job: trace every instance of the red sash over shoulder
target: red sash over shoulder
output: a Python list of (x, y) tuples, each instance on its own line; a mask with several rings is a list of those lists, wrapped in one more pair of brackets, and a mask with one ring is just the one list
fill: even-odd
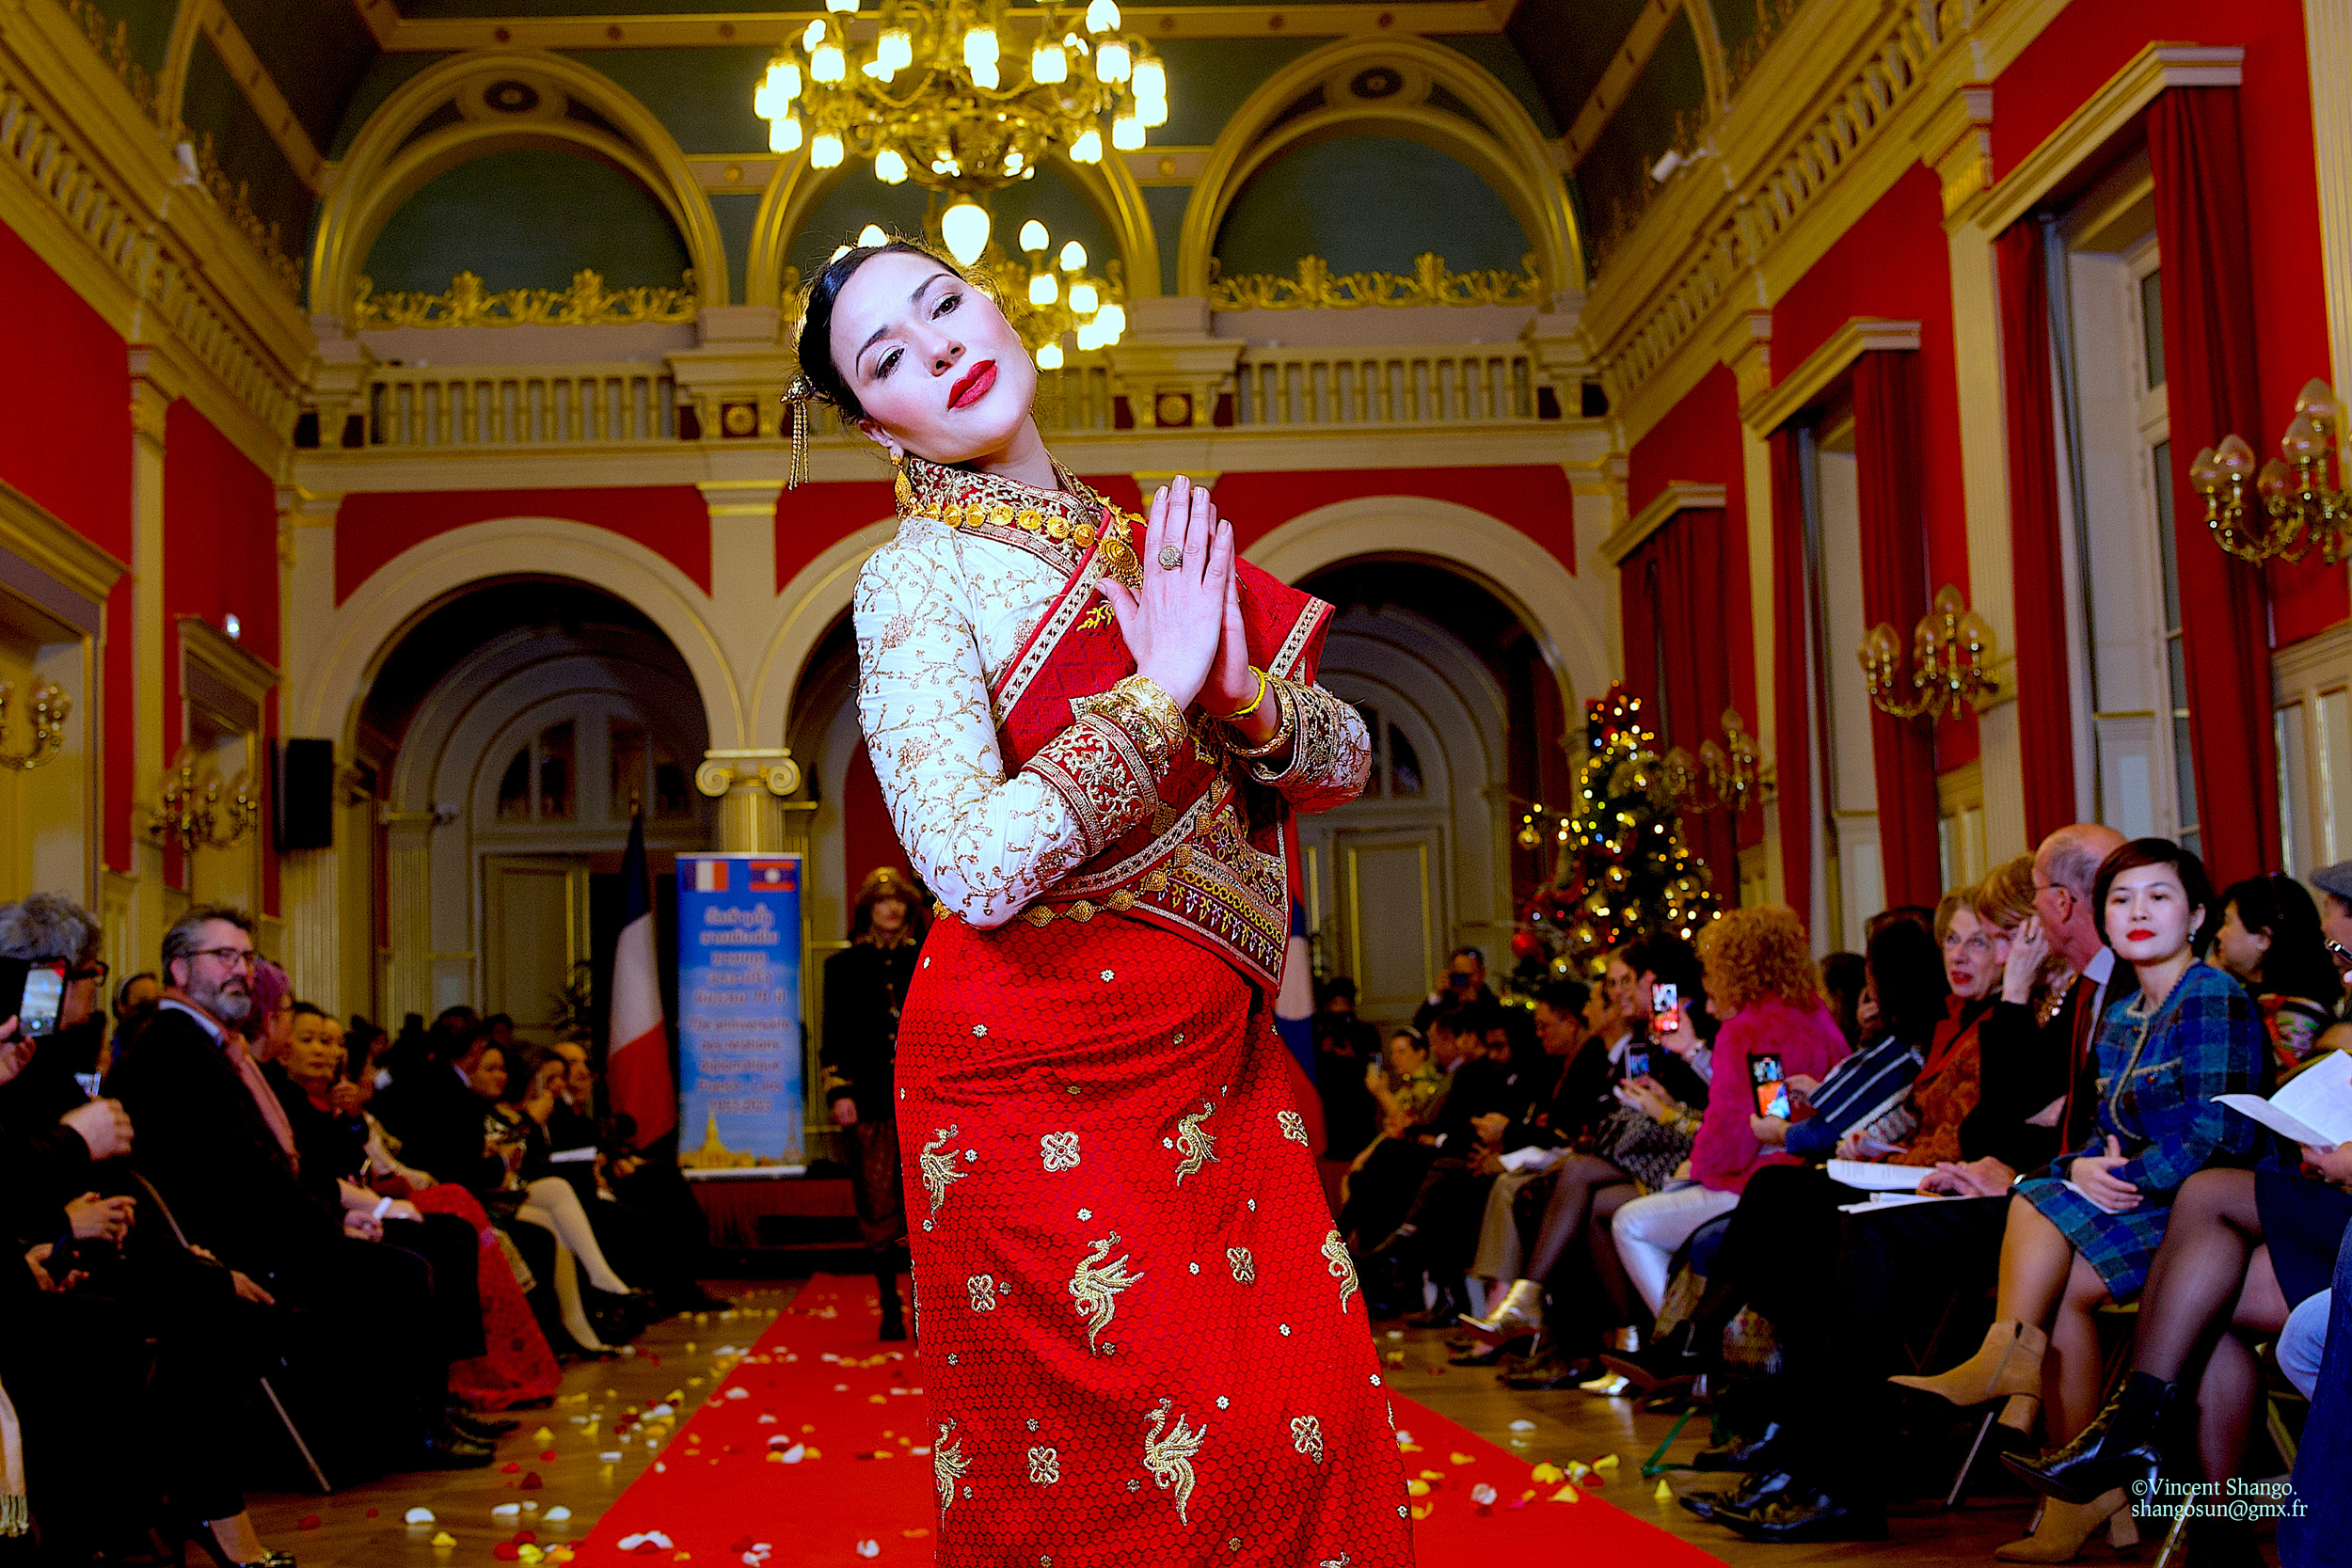
[[(1200, 943), (1269, 990), (1279, 986), (1288, 935), (1290, 885), (1282, 831), (1289, 808), (1279, 792), (1250, 778), (1246, 765), (1217, 743), (1212, 722), (1194, 710), (1190, 746), (1181, 746), (1161, 785), (1158, 806), (1145, 820), (1057, 884), (1021, 917), (1040, 927), (1058, 917), (1085, 921), (1104, 909), (1159, 925)], [(1094, 590), (1097, 546), (1087, 553), (992, 690), (1001, 750), (1008, 768), (1018, 769), (1086, 711), (1084, 706), (1137, 668), (1108, 605)], [(1238, 562), (1240, 601), (1251, 661), (1271, 676), (1312, 684), (1333, 607)]]

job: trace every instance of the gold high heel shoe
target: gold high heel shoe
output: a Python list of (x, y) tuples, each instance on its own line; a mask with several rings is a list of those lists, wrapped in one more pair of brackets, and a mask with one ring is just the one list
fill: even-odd
[[(2012, 1320), (1993, 1323), (1979, 1353), (1947, 1372), (1931, 1376), (1897, 1375), (1888, 1380), (1896, 1385), (1936, 1395), (1960, 1407), (1975, 1406), (2004, 1396), (2029, 1396), (2038, 1400), (2042, 1387), (2042, 1366), (2048, 1348), (2048, 1336), (2040, 1326)], [(2004, 1414), (2005, 1425), (2015, 1412), (2015, 1401)]]
[(2074, 1560), (2093, 1533), (2105, 1527), (2110, 1546), (2119, 1550), (2137, 1544), (2139, 1531), (2125, 1490), (2118, 1487), (2088, 1504), (2069, 1504), (2054, 1498), (2045, 1499), (2032, 1530), (2026, 1538), (1995, 1547), (1994, 1557), (2003, 1561), (2036, 1563), (2062, 1563)]
[(1542, 1313), (1543, 1286), (1538, 1280), (1515, 1279), (1501, 1303), (1484, 1320), (1464, 1312), (1457, 1319), (1472, 1337), (1490, 1346), (1533, 1335), (1535, 1347), (1540, 1348), (1544, 1327)]

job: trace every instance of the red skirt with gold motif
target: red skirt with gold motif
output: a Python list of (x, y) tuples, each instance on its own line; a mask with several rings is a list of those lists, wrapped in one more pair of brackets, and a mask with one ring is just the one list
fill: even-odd
[(1406, 1568), (1412, 1558), (1406, 1493), (1387, 1391), (1354, 1272), (1329, 1214), (1261, 995), (1230, 966), (1178, 935), (1107, 912), (1089, 921), (984, 930), (943, 921), (929, 937), (902, 1017), (898, 1053), (898, 1112), (940, 1528), (938, 1562), (964, 1568), (1167, 1568), (1244, 1563), (1277, 1568)]

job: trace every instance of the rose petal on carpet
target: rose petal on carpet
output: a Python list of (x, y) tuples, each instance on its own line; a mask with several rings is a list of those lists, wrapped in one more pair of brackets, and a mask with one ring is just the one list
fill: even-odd
[[(876, 1341), (876, 1291), (869, 1278), (818, 1275), (808, 1283), (575, 1550), (574, 1568), (642, 1568), (650, 1563), (691, 1561), (702, 1568), (846, 1568), (865, 1562), (923, 1564), (933, 1561), (935, 1512), (921, 1362), (911, 1347)], [(1401, 1395), (1394, 1407), (1414, 1517), (1417, 1568), (1491, 1568), (1496, 1561), (1546, 1560), (1571, 1547), (1579, 1561), (1708, 1568), (1718, 1560), (1611, 1503), (1619, 1489), (1633, 1506), (1648, 1506), (1635, 1454), (1588, 1474), (1567, 1455), (1546, 1461), (1514, 1454)]]

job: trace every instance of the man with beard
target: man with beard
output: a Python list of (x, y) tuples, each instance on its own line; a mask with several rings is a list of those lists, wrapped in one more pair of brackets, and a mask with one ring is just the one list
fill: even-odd
[[(273, 1312), (276, 1346), (333, 1381), (307, 1404), (350, 1420), (345, 1450), (381, 1468), (481, 1467), (493, 1457), (493, 1449), (452, 1424), (447, 1409), (447, 1360), (431, 1330), (433, 1270), (416, 1252), (381, 1243), (391, 1200), (348, 1209), (333, 1172), (301, 1173), (279, 1126), (284, 1112), (235, 1030), (252, 1007), (253, 923), (241, 910), (200, 905), (181, 917), (164, 936), (160, 968), (167, 986), (152, 1021), (128, 1044), (104, 1085), (126, 1108), (139, 1132), (134, 1164), (163, 1199), (183, 1237), (229, 1268), (238, 1297)], [(322, 1354), (314, 1359), (297, 1348), (305, 1323), (318, 1326)], [(349, 1344), (354, 1330), (372, 1354), (356, 1359), (326, 1346)]]

